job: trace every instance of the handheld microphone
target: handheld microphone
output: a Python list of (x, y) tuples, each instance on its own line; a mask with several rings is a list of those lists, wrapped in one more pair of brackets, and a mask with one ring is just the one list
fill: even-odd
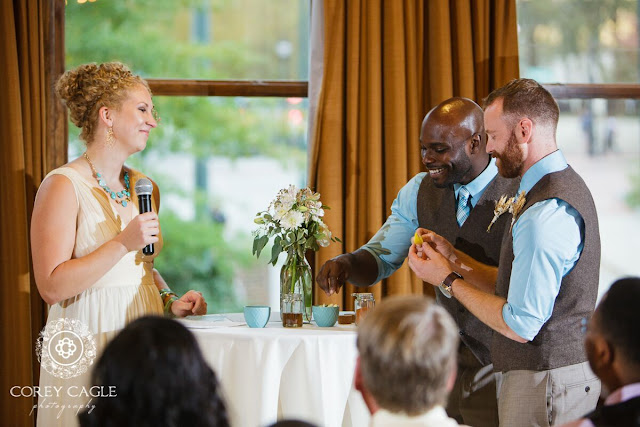
[[(153, 185), (150, 179), (142, 178), (136, 181), (135, 187), (135, 191), (138, 196), (138, 203), (139, 213), (141, 214), (152, 211), (151, 202), (151, 196), (153, 189)], [(154, 244), (152, 243), (143, 248), (142, 252), (146, 255), (150, 255), (154, 254)]]

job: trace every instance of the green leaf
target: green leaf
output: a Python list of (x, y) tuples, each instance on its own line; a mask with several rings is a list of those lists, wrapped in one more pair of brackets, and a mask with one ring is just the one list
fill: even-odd
[(298, 249), (298, 255), (300, 258), (304, 258), (305, 254), (305, 251), (303, 247), (301, 246), (300, 246), (296, 249)]
[(279, 255), (282, 251), (282, 247), (279, 240), (278, 242), (274, 242), (272, 249), (272, 253), (270, 263), (275, 266)]
[(268, 242), (269, 238), (267, 235), (264, 235), (257, 239), (257, 244), (255, 240), (254, 242), (256, 247), (256, 257), (259, 258), (261, 252), (264, 248)]
[(260, 237), (255, 237), (253, 241), (252, 251), (252, 255), (255, 255), (257, 251), (257, 246), (259, 238)]

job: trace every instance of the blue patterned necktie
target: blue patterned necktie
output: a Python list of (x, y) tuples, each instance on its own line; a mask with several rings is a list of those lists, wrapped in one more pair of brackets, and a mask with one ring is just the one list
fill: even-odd
[(461, 186), (459, 191), (458, 198), (458, 202), (456, 216), (458, 225), (461, 227), (470, 214), (470, 206), (469, 202), (470, 194), (468, 190), (467, 190), (465, 186)]

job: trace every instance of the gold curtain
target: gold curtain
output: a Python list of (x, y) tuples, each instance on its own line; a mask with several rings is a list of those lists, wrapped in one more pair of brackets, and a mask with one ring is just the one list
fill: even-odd
[[(400, 188), (422, 168), (419, 156), (419, 135), (421, 120), (429, 109), (450, 96), (464, 96), (479, 101), (495, 88), (518, 76), (517, 35), (515, 0), (439, 0), (433, 1), (413, 0), (324, 0), (322, 14), (324, 52), (320, 87), (312, 119), (309, 184), (321, 193), (323, 202), (332, 208), (325, 216), (328, 227), (345, 243), (331, 245), (317, 253), (314, 262), (317, 271), (325, 261), (341, 253), (354, 251), (369, 240), (380, 227), (390, 212), (390, 206)], [(413, 276), (405, 263), (393, 276), (372, 288), (377, 300), (386, 295), (414, 293), (433, 293), (433, 288), (423, 289), (422, 283)], [(353, 307), (350, 295), (355, 289), (350, 285), (338, 295), (329, 298), (316, 286), (314, 290), (316, 303), (338, 303), (347, 308)], [(312, 71), (310, 86), (316, 85)]]
[(55, 111), (48, 92), (52, 76), (50, 70), (56, 69), (53, 63), (46, 64), (52, 52), (48, 43), (54, 43), (53, 28), (55, 1), (15, 1), (0, 2), (0, 25), (3, 30), (0, 53), (0, 67), (3, 71), (3, 77), (0, 81), (0, 115), (2, 122), (0, 129), (0, 180), (2, 199), (0, 206), (0, 284), (2, 291), (0, 302), (0, 369), (2, 373), (0, 382), (2, 423), (6, 425), (33, 425), (35, 418), (30, 412), (35, 399), (12, 397), (9, 392), (12, 386), (37, 386), (39, 365), (35, 358), (34, 343), (44, 323), (44, 304), (37, 291), (30, 269), (29, 225), (36, 189), (47, 171), (64, 162), (65, 149), (63, 137), (56, 144), (53, 136), (61, 120), (46, 120), (48, 113)]

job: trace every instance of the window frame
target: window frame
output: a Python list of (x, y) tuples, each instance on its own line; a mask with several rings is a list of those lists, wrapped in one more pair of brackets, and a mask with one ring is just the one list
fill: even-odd
[(296, 80), (208, 80), (186, 79), (160, 79), (148, 78), (147, 81), (154, 95), (169, 96), (213, 96), (234, 97), (238, 96), (245, 97), (299, 97), (304, 98), (308, 97), (308, 81)]
[[(46, 15), (44, 32), (45, 46), (44, 52), (45, 74), (48, 89), (46, 98), (47, 118), (46, 136), (50, 142), (47, 146), (46, 163), (52, 169), (68, 162), (67, 147), (68, 137), (67, 110), (55, 96), (54, 87), (57, 80), (65, 71), (65, 0), (47, 0), (44, 6)], [(161, 96), (211, 96), (234, 97), (273, 97), (286, 98), (291, 97), (308, 98), (308, 80), (219, 80), (146, 78), (154, 95)]]
[(640, 84), (576, 84), (542, 83), (540, 84), (547, 89), (553, 96), (556, 100), (563, 99), (593, 99), (597, 98), (610, 99), (640, 99)]

